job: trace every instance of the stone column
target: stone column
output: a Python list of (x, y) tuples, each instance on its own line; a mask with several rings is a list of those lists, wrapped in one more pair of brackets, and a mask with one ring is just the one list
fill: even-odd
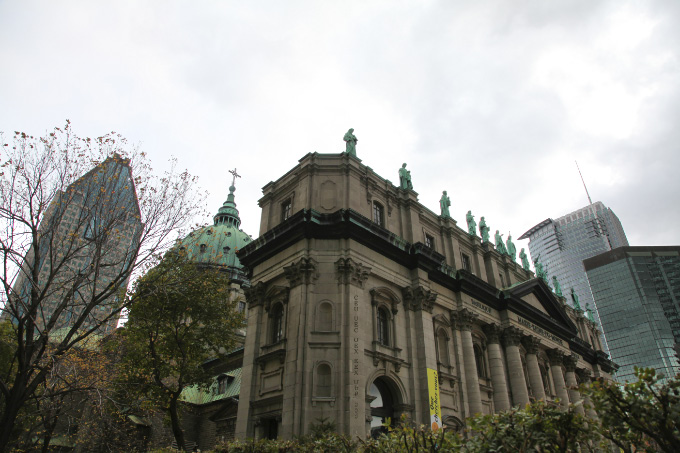
[(553, 380), (555, 387), (556, 394), (560, 401), (562, 407), (567, 409), (569, 402), (569, 396), (567, 391), (562, 369), (563, 360), (565, 356), (563, 352), (557, 349), (550, 349), (548, 353)]
[[(578, 384), (575, 373), (578, 356), (575, 355), (565, 356), (564, 362), (566, 369), (566, 384), (571, 403), (575, 404), (582, 400), (580, 393), (578, 389)], [(582, 404), (580, 404), (575, 407), (578, 414), (585, 415), (585, 412)]]
[(501, 328), (496, 324), (488, 324), (483, 327), (487, 340), (488, 354), (490, 371), (493, 387), (493, 399), (496, 412), (508, 410), (511, 406), (509, 397), (505, 371), (500, 343), (500, 338)]
[(503, 336), (510, 380), (513, 396), (513, 404), (523, 406), (529, 403), (529, 399), (527, 386), (521, 359), (519, 347), (521, 338), (521, 331), (515, 327), (508, 327), (503, 331)]
[(541, 373), (537, 358), (538, 348), (540, 341), (538, 338), (532, 336), (528, 336), (522, 339), (522, 342), (527, 352), (526, 357), (528, 378), (531, 386), (534, 398), (538, 400), (545, 400), (546, 396)]
[[(592, 402), (588, 396), (584, 396), (584, 406), (585, 412), (590, 419), (597, 420), (598, 418), (597, 414), (594, 408)], [(581, 383), (586, 384), (590, 383), (591, 379), (591, 371), (586, 369), (577, 369), (576, 372)]]
[(451, 312), (452, 317), (461, 333), (461, 344), (463, 352), (464, 371), (466, 380), (466, 389), (469, 412), (469, 417), (482, 412), (482, 406), (479, 383), (478, 371), (476, 365), (471, 329), (473, 321), (477, 318), (477, 315), (466, 309)]

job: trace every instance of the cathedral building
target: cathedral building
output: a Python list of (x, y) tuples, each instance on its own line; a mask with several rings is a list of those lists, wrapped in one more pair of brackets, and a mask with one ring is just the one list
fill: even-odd
[(310, 425), (324, 418), (335, 423), (339, 432), (362, 437), (378, 429), (387, 421), (405, 416), (416, 424), (430, 424), (432, 390), (427, 377), (435, 371), (443, 425), (457, 430), (468, 416), (501, 411), (539, 399), (563, 405), (581, 400), (577, 384), (596, 378), (609, 379), (614, 365), (603, 351), (597, 325), (572, 308), (541, 279), (515, 262), (514, 257), (460, 226), (444, 211), (441, 216), (421, 204), (405, 169), (398, 187), (365, 166), (353, 150), (338, 154), (307, 153), (294, 168), (263, 188), (260, 236), (240, 248), (237, 259), (248, 269), (250, 285), (245, 291), (248, 314), (234, 434), (240, 438), (288, 438), (308, 433)]

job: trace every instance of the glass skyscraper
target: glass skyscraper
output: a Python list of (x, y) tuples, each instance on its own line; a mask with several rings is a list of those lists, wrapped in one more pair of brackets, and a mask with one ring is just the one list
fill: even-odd
[(680, 246), (658, 247), (622, 247), (585, 260), (584, 265), (591, 289), (601, 317), (602, 325), (612, 359), (620, 366), (616, 376), (619, 381), (634, 381), (633, 366), (652, 367), (668, 377), (680, 373), (680, 364), (675, 354), (674, 344), (680, 344)]
[(538, 224), (522, 235), (519, 239), (529, 239), (529, 248), (532, 260), (538, 260), (543, 266), (552, 285), (552, 276), (556, 277), (569, 304), (572, 304), (571, 291), (577, 296), (582, 309), (586, 309), (586, 304), (594, 308), (595, 321), (599, 322), (598, 308), (594, 303), (583, 265), (583, 260), (618, 247), (628, 246), (628, 242), (618, 217), (600, 201), (553, 220), (549, 218)]

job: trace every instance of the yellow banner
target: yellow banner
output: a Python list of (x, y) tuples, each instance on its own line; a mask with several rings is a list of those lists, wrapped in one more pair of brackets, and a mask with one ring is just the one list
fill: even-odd
[(440, 394), (438, 375), (437, 371), (433, 369), (427, 368), (429, 399), (429, 405), (431, 420), (431, 427), (433, 431), (435, 431), (442, 427), (441, 415)]

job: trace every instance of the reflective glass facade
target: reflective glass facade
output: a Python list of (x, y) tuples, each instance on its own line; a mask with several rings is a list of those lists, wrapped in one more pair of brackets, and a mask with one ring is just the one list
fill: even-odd
[(548, 219), (538, 224), (522, 235), (519, 239), (530, 239), (529, 248), (532, 260), (538, 259), (543, 265), (548, 275), (548, 281), (552, 283), (552, 276), (557, 277), (568, 304), (572, 305), (571, 292), (572, 287), (583, 310), (588, 303), (592, 307), (596, 322), (600, 322), (598, 314), (599, 309), (594, 302), (583, 266), (583, 260), (618, 247), (629, 245), (618, 217), (600, 201), (555, 219)]
[(619, 381), (634, 380), (633, 371), (634, 366), (652, 367), (668, 376), (673, 376), (680, 372), (680, 365), (675, 355), (674, 344), (680, 342), (680, 246), (667, 247), (622, 247), (583, 261), (593, 296), (600, 312), (602, 325), (612, 358), (620, 367), (616, 376)]

